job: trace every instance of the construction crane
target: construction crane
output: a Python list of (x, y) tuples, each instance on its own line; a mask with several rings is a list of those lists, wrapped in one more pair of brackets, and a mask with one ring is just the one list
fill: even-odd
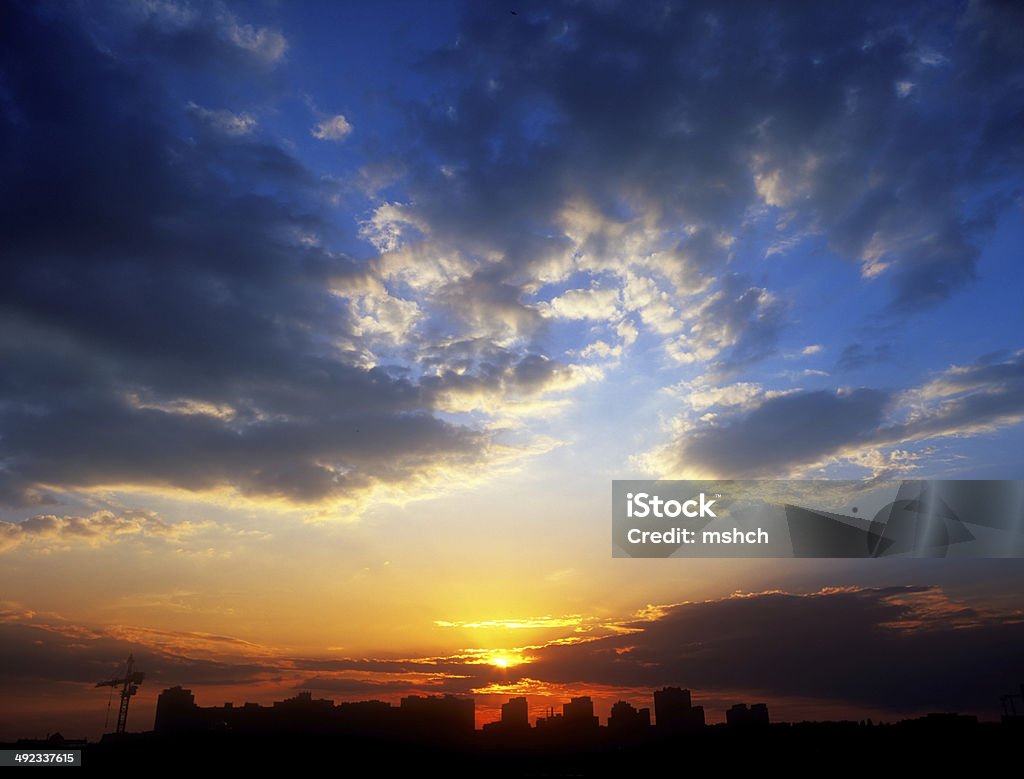
[(116, 733), (121, 734), (125, 733), (128, 710), (130, 698), (137, 693), (138, 687), (143, 681), (145, 676), (144, 672), (133, 672), (134, 659), (131, 653), (126, 662), (125, 670), (122, 678), (117, 678), (97, 683), (96, 687), (102, 687), (121, 688), (120, 697), (120, 707), (117, 722)]
[[(1015, 699), (1019, 699), (1024, 705), (1024, 682), (1020, 686), (1020, 694), (1010, 693), (999, 697), (1003, 708), (1004, 716), (1014, 718), (1018, 717), (1017, 708), (1014, 702)], [(1024, 714), (1024, 709), (1021, 713)]]

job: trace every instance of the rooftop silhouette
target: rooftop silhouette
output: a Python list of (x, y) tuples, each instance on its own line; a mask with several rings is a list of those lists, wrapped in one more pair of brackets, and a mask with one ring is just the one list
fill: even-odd
[(153, 730), (145, 733), (110, 733), (97, 744), (65, 739), (59, 734), (40, 741), (23, 741), (3, 747), (83, 750), (83, 765), (114, 767), (155, 761), (193, 771), (197, 755), (208, 765), (232, 769), (277, 766), (290, 768), (334, 754), (347, 767), (353, 758), (390, 771), (416, 771), (427, 765), (443, 766), (448, 775), (544, 775), (563, 773), (585, 776), (627, 772), (677, 759), (681, 748), (694, 758), (718, 760), (727, 754), (730, 766), (751, 764), (770, 757), (786, 761), (815, 750), (838, 749), (855, 761), (888, 752), (938, 757), (935, 744), (950, 744), (989, 756), (1015, 757), (1024, 731), (1024, 716), (1007, 712), (999, 722), (980, 722), (974, 715), (940, 712), (888, 725), (866, 721), (772, 723), (767, 703), (735, 703), (724, 712), (725, 723), (707, 725), (703, 708), (692, 703), (690, 690), (669, 686), (653, 692), (654, 710), (625, 701), (616, 701), (602, 726), (589, 696), (577, 696), (529, 724), (529, 701), (520, 695), (501, 705), (501, 719), (475, 729), (475, 700), (469, 697), (409, 695), (395, 704), (377, 700), (338, 703), (304, 692), (267, 706), (254, 703), (199, 706), (192, 691), (177, 685), (164, 690), (158, 698)]
[[(475, 703), (473, 699), (453, 696), (408, 696), (401, 699), (398, 706), (378, 700), (335, 703), (331, 700), (313, 698), (311, 692), (300, 692), (294, 697), (265, 706), (252, 703), (204, 707), (197, 705), (192, 691), (176, 686), (163, 691), (158, 698), (154, 731), (160, 733), (230, 730), (237, 732), (372, 732), (382, 734), (457, 738), (475, 732)], [(674, 687), (666, 687), (654, 693), (655, 719), (652, 724), (650, 708), (637, 708), (623, 700), (613, 705), (606, 728), (615, 735), (634, 735), (653, 728), (662, 732), (694, 731), (706, 727), (703, 706), (692, 706), (690, 690)], [(597, 732), (602, 727), (590, 696), (578, 696), (563, 704), (561, 712), (537, 718), (535, 726), (530, 726), (528, 700), (524, 697), (515, 697), (502, 704), (500, 720), (484, 725), (481, 731), (493, 734), (523, 734), (533, 730), (571, 735)], [(769, 724), (768, 705), (738, 703), (725, 713), (729, 725)]]

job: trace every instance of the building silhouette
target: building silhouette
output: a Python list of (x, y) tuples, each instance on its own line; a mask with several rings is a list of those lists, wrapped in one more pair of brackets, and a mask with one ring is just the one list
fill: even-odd
[(221, 706), (197, 707), (192, 691), (179, 686), (164, 690), (158, 697), (154, 730), (161, 733), (199, 731), (336, 733), (403, 734), (413, 736), (465, 736), (475, 730), (475, 703), (473, 699), (450, 696), (410, 696), (402, 698), (398, 707), (382, 701), (344, 702), (337, 705), (326, 699), (314, 699), (310, 692), (301, 692), (293, 698), (275, 702), (269, 707), (253, 703), (236, 706), (229, 702)]
[(198, 708), (191, 690), (177, 686), (164, 690), (159, 696), (157, 702), (154, 726), (155, 731), (164, 733), (194, 729), (199, 721)]
[(123, 771), (131, 765), (160, 765), (162, 770), (195, 772), (196, 759), (230, 775), (322, 768), (326, 763), (339, 771), (366, 770), (386, 776), (440, 772), (447, 776), (614, 776), (661, 772), (669, 765), (685, 772), (706, 764), (720, 771), (750, 770), (763, 772), (765, 765), (795, 765), (818, 756), (841, 755), (845, 761), (864, 759), (866, 768), (876, 771), (880, 754), (889, 767), (891, 755), (906, 754), (918, 772), (921, 757), (933, 758), (940, 770), (949, 770), (950, 747), (974, 761), (987, 756), (996, 774), (1019, 758), (1024, 722), (1014, 700), (1003, 703), (1009, 712), (998, 722), (955, 712), (937, 712), (911, 719), (873, 724), (872, 720), (808, 721), (771, 723), (767, 704), (736, 703), (725, 712), (725, 723), (705, 725), (703, 708), (693, 705), (689, 690), (668, 686), (653, 693), (657, 722), (651, 727), (652, 710), (621, 699), (612, 705), (606, 727), (600, 727), (590, 696), (576, 696), (529, 727), (529, 701), (523, 696), (506, 699), (500, 707), (500, 719), (475, 731), (475, 703), (471, 697), (409, 695), (394, 703), (376, 700), (336, 703), (306, 691), (269, 705), (251, 703), (198, 706), (192, 691), (179, 686), (166, 689), (158, 696), (153, 732), (107, 733), (100, 742), (64, 739), (60, 734), (0, 745), (3, 749), (81, 749), (81, 763), (97, 770)]
[(524, 697), (511, 698), (505, 703), (501, 705), (501, 720), (483, 725), (484, 731), (507, 733), (520, 733), (530, 730), (528, 700)]
[(511, 698), (510, 700), (501, 706), (501, 721), (504, 726), (513, 728), (524, 727), (529, 727), (528, 704), (526, 697)]
[(582, 730), (593, 728), (597, 728), (599, 724), (598, 719), (594, 712), (592, 699), (588, 696), (573, 697), (569, 703), (563, 704), (563, 721), (566, 728)]
[(661, 691), (654, 691), (655, 715), (655, 724), (662, 731), (675, 731), (699, 729), (705, 726), (705, 715), (703, 706), (692, 706), (690, 690), (676, 687), (664, 687)]
[[(601, 728), (590, 696), (572, 697), (557, 715), (553, 707), (530, 728), (528, 699), (520, 696), (502, 703), (500, 720), (488, 724), (475, 736), (475, 700), (451, 695), (402, 697), (398, 705), (376, 700), (336, 703), (304, 691), (268, 706), (252, 703), (200, 707), (190, 689), (177, 686), (165, 689), (158, 697), (152, 736), (172, 739), (258, 739), (347, 738), (349, 743), (371, 744), (376, 743), (457, 747), (474, 744), (490, 749), (521, 750), (596, 749), (602, 742), (628, 749), (640, 744), (678, 744), (677, 734), (684, 731), (714, 740), (729, 732), (741, 740), (754, 733), (758, 739), (771, 733), (773, 739), (801, 738), (809, 729), (832, 737), (854, 730), (878, 729), (881, 735), (907, 732), (937, 734), (1001, 733), (972, 715), (943, 712), (879, 727), (869, 722), (802, 722), (772, 726), (767, 703), (735, 703), (725, 713), (726, 724), (706, 726), (703, 707), (692, 705), (690, 690), (670, 686), (654, 692), (656, 723), (651, 727), (651, 710), (621, 700), (612, 705), (606, 728)], [(1006, 733), (1024, 733), (1024, 718), (1005, 714), (1001, 723)], [(31, 745), (40, 746), (45, 742), (32, 740)]]
[(607, 723), (609, 730), (618, 733), (633, 733), (647, 729), (651, 726), (651, 713), (649, 708), (638, 709), (625, 701), (617, 701), (612, 707)]
[(732, 706), (726, 713), (726, 720), (728, 725), (733, 726), (767, 726), (770, 722), (767, 705), (763, 703), (753, 704), (748, 708), (746, 704), (739, 703)]

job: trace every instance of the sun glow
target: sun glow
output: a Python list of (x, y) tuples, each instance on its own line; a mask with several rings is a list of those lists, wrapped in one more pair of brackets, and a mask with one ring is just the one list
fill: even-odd
[(487, 663), (498, 668), (505, 669), (526, 663), (529, 660), (520, 655), (504, 652), (491, 654), (487, 658)]

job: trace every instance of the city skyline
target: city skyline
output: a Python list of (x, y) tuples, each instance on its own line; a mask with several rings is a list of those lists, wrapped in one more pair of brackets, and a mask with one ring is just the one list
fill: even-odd
[(980, 722), (976, 716), (952, 712), (934, 712), (922, 717), (889, 722), (863, 720), (777, 722), (766, 704), (735, 703), (727, 710), (725, 723), (707, 725), (703, 707), (692, 705), (691, 690), (670, 687), (652, 691), (656, 722), (649, 707), (638, 709), (623, 700), (615, 703), (605, 724), (600, 723), (589, 696), (575, 697), (530, 725), (526, 697), (509, 698), (502, 706), (500, 720), (475, 728), (473, 699), (450, 695), (406, 696), (396, 706), (376, 700), (344, 702), (313, 698), (308, 691), (266, 707), (252, 703), (200, 707), (191, 691), (178, 686), (166, 689), (160, 695), (152, 731), (116, 733), (94, 743), (54, 733), (43, 739), (23, 739), (11, 745), (24, 763), (41, 750), (54, 750), (81, 765), (108, 767), (155, 760), (167, 768), (192, 763), (199, 757), (207, 764), (268, 769), (284, 763), (294, 766), (296, 753), (321, 762), (326, 751), (350, 761), (366, 761), (391, 770), (434, 764), (443, 765), (448, 773), (520, 775), (568, 771), (575, 775), (620, 775), (630, 768), (660, 766), (682, 751), (693, 759), (720, 754), (723, 749), (740, 750), (729, 758), (731, 764), (781, 759), (790, 761), (828, 749), (855, 746), (851, 760), (872, 762), (880, 749), (891, 759), (903, 750), (912, 752), (915, 766), (925, 759), (949, 760), (946, 750), (935, 752), (936, 739), (954, 739), (959, 748), (994, 764), (1017, 753), (1022, 718), (1011, 700), (1024, 700), (1024, 683), (1020, 693), (1003, 696), (1006, 712), (1000, 722)]

